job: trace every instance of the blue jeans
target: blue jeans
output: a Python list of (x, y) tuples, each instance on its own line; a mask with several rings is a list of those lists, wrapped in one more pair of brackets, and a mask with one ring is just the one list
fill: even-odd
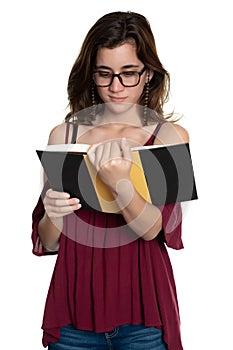
[(168, 350), (162, 339), (162, 332), (158, 329), (154, 327), (146, 327), (143, 325), (125, 325), (117, 327), (112, 332), (98, 333), (87, 331), (79, 330), (70, 325), (61, 328), (61, 336), (58, 342), (49, 344), (48, 350), (82, 350), (86, 349), (97, 350)]

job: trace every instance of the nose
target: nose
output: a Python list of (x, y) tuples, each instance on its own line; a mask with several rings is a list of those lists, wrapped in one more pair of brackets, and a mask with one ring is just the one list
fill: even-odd
[(116, 75), (113, 79), (112, 83), (109, 87), (110, 90), (114, 92), (116, 92), (124, 90), (124, 86), (121, 83), (118, 77)]

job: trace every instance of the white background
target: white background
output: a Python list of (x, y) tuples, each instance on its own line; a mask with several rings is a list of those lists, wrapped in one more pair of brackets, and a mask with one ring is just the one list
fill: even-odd
[(68, 76), (86, 33), (98, 18), (106, 13), (117, 10), (129, 10), (142, 13), (149, 19), (156, 39), (159, 56), (165, 67), (171, 74), (172, 103), (177, 111), (185, 115), (181, 123), (189, 130), (191, 149), (199, 197), (199, 201), (193, 201), (186, 212), (183, 227), (184, 251), (169, 251), (172, 260), (177, 286), (181, 313), (183, 345), (185, 350), (215, 350), (232, 348), (232, 257), (232, 171), (230, 167), (231, 160), (232, 110), (232, 21), (230, 1), (184, 1), (153, 1), (153, 10), (149, 2), (136, 0), (115, 2), (107, 1), (48, 1), (10, 0), (0, 7), (0, 34), (1, 131), (1, 282), (0, 315), (1, 349), (41, 350), (41, 327), (44, 304), (54, 264), (55, 257), (38, 258), (31, 254), (31, 214), (40, 192), (40, 168), (35, 149), (46, 144), (50, 129), (62, 121), (66, 114), (67, 96), (66, 89)]

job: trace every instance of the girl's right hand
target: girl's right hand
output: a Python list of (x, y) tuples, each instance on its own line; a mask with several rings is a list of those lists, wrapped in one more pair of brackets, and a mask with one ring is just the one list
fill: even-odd
[(47, 190), (47, 191), (43, 202), (45, 210), (50, 219), (62, 218), (63, 217), (72, 213), (77, 210), (81, 208), (81, 205), (78, 198), (70, 198), (70, 196), (68, 193), (55, 191), (51, 189)]

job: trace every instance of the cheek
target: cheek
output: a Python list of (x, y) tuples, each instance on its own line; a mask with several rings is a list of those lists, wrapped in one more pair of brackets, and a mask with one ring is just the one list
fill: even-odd
[(143, 93), (144, 87), (144, 85), (140, 86), (138, 86), (136, 90), (135, 88), (135, 91), (132, 92), (132, 98), (134, 98), (134, 100), (138, 101)]

